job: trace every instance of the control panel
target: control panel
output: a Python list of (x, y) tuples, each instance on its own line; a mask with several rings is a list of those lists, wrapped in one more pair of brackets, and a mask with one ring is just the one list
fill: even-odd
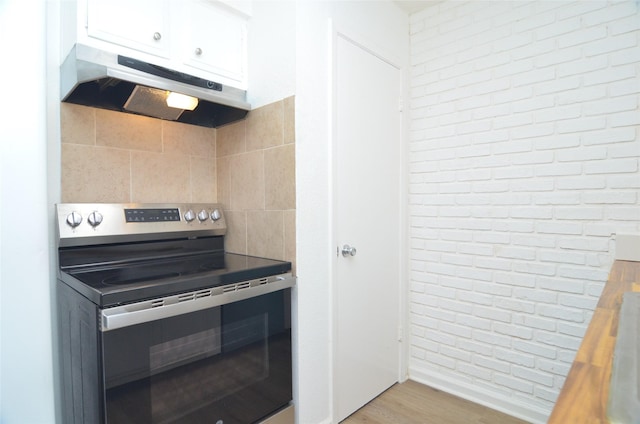
[(59, 242), (59, 246), (71, 246), (157, 239), (179, 237), (195, 237), (226, 234), (226, 226), (222, 206), (218, 204), (102, 204), (77, 203), (73, 204), (56, 204)]
[(126, 222), (137, 222), (141, 223), (146, 222), (156, 222), (179, 221), (181, 220), (180, 210), (176, 208), (156, 209), (152, 208), (134, 208), (132, 209), (124, 209)]

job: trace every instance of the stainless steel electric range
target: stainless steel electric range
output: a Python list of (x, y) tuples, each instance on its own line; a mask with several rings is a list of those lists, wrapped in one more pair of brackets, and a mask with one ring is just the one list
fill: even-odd
[(291, 288), (295, 283), (290, 262), (229, 253), (224, 251), (224, 237), (227, 229), (221, 205), (216, 204), (58, 204), (57, 210), (59, 277), (57, 286), (63, 407), (64, 423), (146, 424), (175, 423), (245, 424), (250, 423), (293, 423), (291, 369)]

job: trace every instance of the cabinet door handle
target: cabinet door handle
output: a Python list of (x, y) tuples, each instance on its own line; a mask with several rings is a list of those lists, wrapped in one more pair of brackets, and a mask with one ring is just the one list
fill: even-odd
[(153, 39), (157, 41), (161, 39), (162, 37), (160, 33), (158, 32), (154, 32), (153, 37)]
[(198, 56), (202, 55), (203, 52), (201, 48), (200, 49), (199, 47), (195, 49), (195, 54)]

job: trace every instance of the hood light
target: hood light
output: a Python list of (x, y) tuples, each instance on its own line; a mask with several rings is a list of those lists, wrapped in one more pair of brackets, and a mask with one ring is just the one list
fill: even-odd
[(198, 103), (198, 99), (194, 97), (174, 92), (169, 91), (166, 100), (167, 106), (174, 108), (188, 110), (193, 110), (197, 107)]

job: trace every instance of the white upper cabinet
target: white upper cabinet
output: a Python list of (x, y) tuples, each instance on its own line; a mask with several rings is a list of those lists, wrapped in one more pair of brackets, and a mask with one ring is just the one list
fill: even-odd
[(238, 14), (226, 8), (218, 6), (208, 1), (190, 1), (186, 6), (188, 10), (190, 26), (184, 28), (184, 38), (183, 53), (184, 62), (190, 66), (217, 74), (241, 83), (246, 80), (246, 56), (247, 24), (246, 20)]
[(87, 7), (87, 21), (86, 30), (88, 37), (93, 38), (133, 49), (167, 58), (171, 57), (171, 43), (172, 31), (170, 27), (170, 2), (166, 0), (107, 0), (88, 0)]
[(233, 2), (209, 0), (79, 0), (78, 14), (79, 18), (78, 42), (104, 49), (234, 87), (243, 89), (247, 88), (247, 12), (246, 1), (242, 2), (243, 7), (233, 8)]

